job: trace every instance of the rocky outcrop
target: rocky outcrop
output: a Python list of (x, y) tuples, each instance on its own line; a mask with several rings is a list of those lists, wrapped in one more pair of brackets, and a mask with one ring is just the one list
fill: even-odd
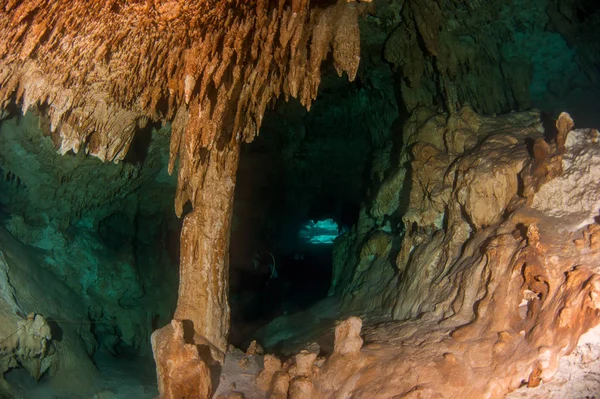
[(152, 346), (157, 366), (158, 389), (161, 398), (168, 399), (188, 398), (209, 399), (212, 392), (211, 376), (209, 368), (205, 360), (201, 358), (199, 349), (194, 342), (186, 342), (183, 322), (179, 320), (173, 320), (170, 325), (154, 332), (152, 336)]
[[(324, 364), (347, 376), (339, 381), (353, 381), (352, 397), (390, 397), (397, 394), (449, 397), (499, 397), (525, 383), (533, 387), (555, 374), (561, 357), (574, 349), (580, 335), (600, 321), (596, 300), (599, 248), (596, 242), (599, 193), (595, 184), (584, 182), (596, 180), (597, 131), (593, 130), (571, 130), (573, 125), (567, 114), (560, 115), (554, 134), (545, 142), (541, 137), (542, 129), (535, 113), (512, 114), (496, 118), (481, 117), (464, 108), (460, 113), (448, 116), (423, 113), (421, 121), (416, 114), (405, 126), (405, 149), (399, 158), (408, 161), (404, 185), (411, 187), (407, 208), (396, 208), (402, 223), (388, 234), (401, 236), (401, 246), (373, 246), (371, 241), (387, 228), (383, 221), (366, 214), (359, 229), (359, 262), (343, 272), (355, 276), (344, 292), (346, 301), (357, 309), (392, 308), (390, 317), (398, 321), (366, 327), (363, 337), (366, 343), (361, 352), (363, 366), (349, 371), (346, 366), (333, 366), (334, 356)], [(331, 394), (341, 387), (341, 382), (327, 391)], [(388, 278), (382, 280), (381, 271), (389, 269)], [(535, 149), (545, 145), (546, 153)], [(374, 210), (387, 207), (380, 203)]]
[[(2, 354), (2, 365), (0, 368), (0, 374), (4, 375), (9, 369), (17, 367), (24, 367), (37, 381), (50, 367), (54, 348), (48, 343), (52, 340), (50, 327), (43, 316), (30, 313), (26, 319), (18, 319), (13, 327), (14, 333), (5, 335), (0, 350)], [(5, 316), (4, 320), (9, 319)]]
[(11, 369), (23, 367), (36, 380), (46, 375), (52, 376), (54, 387), (68, 388), (70, 392), (87, 396), (93, 395), (91, 382), (98, 374), (90, 358), (97, 345), (91, 330), (89, 320), (78, 296), (73, 292), (51, 272), (37, 266), (38, 259), (33, 255), (34, 251), (15, 240), (4, 228), (0, 228), (0, 321), (0, 397), (14, 397), (14, 393), (3, 378)]

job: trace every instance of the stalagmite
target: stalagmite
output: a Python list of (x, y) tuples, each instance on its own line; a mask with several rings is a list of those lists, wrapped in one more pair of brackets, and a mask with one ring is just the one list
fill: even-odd
[[(34, 104), (43, 104), (50, 121), (50, 132), (60, 153), (84, 151), (105, 161), (121, 161), (125, 156), (137, 129), (150, 120), (172, 123), (170, 172), (179, 158), (179, 180), (175, 203), (176, 214), (183, 216), (185, 203), (191, 203), (192, 211), (185, 216), (181, 239), (180, 287), (175, 318), (191, 321), (196, 334), (224, 353), (226, 348), (229, 324), (228, 287), (228, 249), (234, 187), (241, 142), (252, 140), (259, 130), (266, 107), (280, 95), (297, 97), (307, 108), (316, 97), (320, 79), (320, 67), (331, 51), (337, 73), (346, 72), (352, 81), (357, 73), (360, 47), (356, 5), (343, 3), (329, 7), (310, 7), (308, 0), (292, 1), (148, 1), (142, 2), (112, 1), (92, 2), (72, 0), (47, 4), (37, 1), (18, 2), (1, 1), (0, 9), (0, 109), (15, 100), (25, 113)], [(165, 331), (155, 333), (156, 339), (172, 333)]]

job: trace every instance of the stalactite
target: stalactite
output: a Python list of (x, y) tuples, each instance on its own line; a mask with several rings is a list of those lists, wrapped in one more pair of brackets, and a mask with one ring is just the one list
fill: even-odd
[(177, 212), (181, 214), (184, 202), (195, 199), (201, 186), (200, 167), (203, 152), (237, 141), (251, 141), (260, 128), (264, 111), (271, 101), (281, 95), (298, 97), (307, 108), (316, 97), (320, 79), (320, 66), (331, 51), (337, 73), (346, 72), (351, 80), (356, 76), (359, 58), (358, 5), (342, 3), (328, 8), (311, 7), (308, 0), (271, 2), (267, 1), (120, 1), (89, 2), (77, 0), (54, 2), (48, 5), (32, 0), (23, 2), (0, 1), (0, 26), (0, 108), (16, 98), (24, 110), (39, 102), (47, 104), (52, 130), (59, 132), (61, 153), (83, 150), (106, 161), (118, 161), (124, 158), (140, 119), (147, 118), (173, 122), (172, 169), (175, 157), (180, 156), (180, 181), (176, 204)]

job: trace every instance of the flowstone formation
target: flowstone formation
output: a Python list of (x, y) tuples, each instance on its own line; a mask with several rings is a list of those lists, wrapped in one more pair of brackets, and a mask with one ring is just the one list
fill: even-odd
[[(544, 131), (537, 112), (514, 113), (492, 118), (478, 115), (470, 107), (489, 114), (530, 106), (533, 90), (558, 79), (536, 79), (535, 63), (521, 64), (513, 51), (527, 52), (525, 36), (510, 30), (524, 21), (526, 33), (538, 29), (541, 20), (513, 19), (501, 1), (390, 1), (391, 18), (370, 20), (391, 27), (382, 55), (396, 68), (402, 104), (411, 115), (403, 127), (402, 148), (391, 148), (376, 156), (370, 177), (376, 188), (356, 227), (337, 242), (331, 295), (340, 296), (344, 313), (363, 313), (366, 318), (349, 318), (338, 325), (331, 356), (323, 359), (314, 344), (284, 363), (269, 356), (256, 384), (276, 398), (499, 397), (523, 384), (534, 387), (554, 375), (560, 357), (572, 351), (580, 335), (599, 322), (600, 312), (598, 193), (599, 155), (596, 130), (575, 130), (568, 114), (560, 115), (555, 132)], [(92, 1), (70, 0), (57, 2), (0, 0), (0, 108), (16, 103), (25, 112), (34, 105), (48, 117), (47, 132), (60, 154), (84, 152), (105, 161), (123, 162), (136, 134), (151, 122), (171, 123), (169, 171), (179, 165), (175, 210), (182, 217), (180, 283), (175, 321), (152, 335), (161, 393), (167, 397), (209, 397), (217, 372), (208, 368), (224, 363), (229, 325), (228, 288), (228, 252), (233, 200), (241, 143), (251, 141), (259, 130), (266, 107), (279, 96), (296, 97), (308, 108), (316, 97), (322, 64), (330, 56), (335, 71), (354, 80), (360, 59), (358, 13), (366, 6), (352, 2), (288, 1)], [(35, 329), (3, 348), (2, 369), (18, 358), (31, 364), (34, 376), (58, 363), (54, 372), (86, 377), (95, 371), (77, 369), (94, 350), (89, 325), (64, 329), (63, 349), (40, 318)], [(85, 311), (56, 278), (35, 282), (35, 293), (53, 287), (53, 301), (10, 296), (17, 283), (13, 277), (3, 279), (3, 311), (18, 330), (26, 317), (20, 305), (50, 317), (67, 305), (75, 315)], [(587, 67), (588, 77), (556, 92), (587, 84), (595, 75)], [(541, 2), (521, 2), (539, 11)], [(17, 275), (24, 286), (26, 267)], [(446, 108), (448, 114), (432, 109), (431, 105)]]
[[(363, 312), (389, 309), (387, 316), (396, 321), (365, 327), (361, 371), (352, 371), (339, 381), (353, 381), (353, 397), (381, 397), (421, 395), (428, 397), (500, 397), (524, 383), (532, 387), (552, 377), (562, 356), (574, 350), (579, 336), (600, 321), (598, 302), (598, 215), (600, 195), (596, 182), (599, 169), (598, 131), (591, 129), (572, 130), (574, 124), (567, 114), (560, 115), (555, 133), (544, 132), (536, 112), (516, 113), (494, 118), (481, 117), (466, 107), (457, 114), (447, 115), (421, 110), (406, 123), (404, 142), (397, 164), (389, 164), (390, 172), (355, 230), (340, 241), (334, 283), (348, 308)], [(407, 203), (400, 200), (399, 192), (409, 192)], [(341, 363), (335, 367), (342, 375), (346, 366)]]

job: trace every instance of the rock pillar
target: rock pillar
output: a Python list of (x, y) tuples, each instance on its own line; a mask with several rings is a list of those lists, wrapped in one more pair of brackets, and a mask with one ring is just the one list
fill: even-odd
[(222, 352), (226, 351), (230, 319), (230, 311), (228, 303), (228, 292), (229, 244), (234, 192), (240, 149), (240, 145), (237, 143), (223, 149), (214, 149), (206, 156), (198, 173), (202, 173), (201, 182), (195, 196), (191, 198), (193, 209), (189, 214), (185, 215), (181, 235), (180, 278), (177, 307), (174, 318), (192, 323), (195, 333), (204, 337)]

